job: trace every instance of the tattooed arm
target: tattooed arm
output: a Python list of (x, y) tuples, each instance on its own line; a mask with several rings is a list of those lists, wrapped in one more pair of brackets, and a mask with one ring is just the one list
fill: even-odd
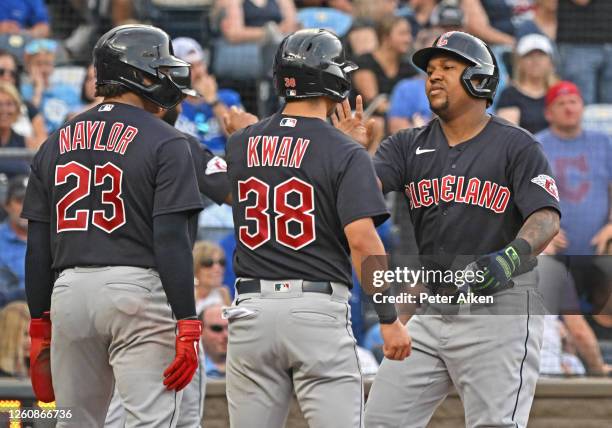
[(534, 256), (539, 254), (545, 249), (548, 244), (560, 230), (560, 218), (559, 214), (555, 209), (549, 208), (544, 208), (534, 212), (527, 218), (519, 232), (516, 238), (522, 238), (530, 244)]

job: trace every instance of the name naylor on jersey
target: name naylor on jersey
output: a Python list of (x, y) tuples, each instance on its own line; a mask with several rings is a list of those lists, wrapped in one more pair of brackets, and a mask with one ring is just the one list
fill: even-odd
[(300, 168), (302, 162), (308, 147), (310, 140), (301, 138), (285, 137), (281, 139), (277, 136), (256, 136), (249, 137), (247, 149), (247, 167), (272, 166), (280, 166), (285, 167)]
[(508, 188), (489, 181), (483, 181), (478, 178), (474, 177), (467, 179), (462, 176), (447, 175), (441, 178), (423, 179), (417, 182), (412, 182), (405, 186), (405, 192), (410, 201), (410, 206), (414, 209), (434, 205), (438, 205), (440, 201), (450, 203), (450, 202), (461, 203), (476, 205), (489, 209), (497, 213), (503, 213), (507, 208), (511, 194)]
[(107, 125), (106, 121), (79, 121), (72, 126), (71, 124), (60, 129), (58, 142), (60, 154), (62, 154), (76, 150), (88, 150), (114, 152), (119, 154), (124, 155), (129, 145), (134, 139), (138, 133), (138, 129), (132, 126), (126, 126), (120, 122), (114, 122), (111, 127), (107, 138), (104, 142), (102, 139), (104, 130)]

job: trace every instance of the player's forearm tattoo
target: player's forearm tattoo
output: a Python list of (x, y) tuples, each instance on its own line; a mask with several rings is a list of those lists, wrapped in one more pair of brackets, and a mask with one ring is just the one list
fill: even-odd
[(560, 227), (560, 218), (558, 212), (553, 209), (545, 208), (537, 211), (528, 217), (516, 237), (524, 239), (529, 243), (532, 249), (532, 255), (539, 255), (558, 232)]

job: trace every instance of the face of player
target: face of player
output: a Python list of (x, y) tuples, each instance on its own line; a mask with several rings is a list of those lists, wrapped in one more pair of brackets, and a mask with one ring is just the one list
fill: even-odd
[(224, 357), (227, 352), (228, 332), (228, 321), (222, 318), (221, 306), (216, 306), (207, 309), (204, 313), (202, 337), (202, 341), (205, 351), (211, 358), (215, 359), (220, 357)]
[(520, 73), (524, 73), (527, 77), (535, 79), (542, 79), (549, 75), (553, 69), (552, 59), (545, 53), (539, 50), (534, 50), (523, 56), (519, 59), (518, 64), (520, 69)]
[(84, 87), (84, 95), (87, 100), (92, 101), (95, 99), (95, 89), (96, 91), (95, 83), (95, 70), (93, 66), (94, 65), (90, 65), (87, 70), (85, 78)]
[(448, 117), (451, 112), (457, 110), (457, 107), (470, 103), (473, 99), (466, 92), (461, 83), (461, 77), (467, 65), (459, 60), (449, 56), (435, 56), (429, 62), (427, 68), (426, 92), (430, 105), (432, 111), (442, 118)]
[(0, 92), (0, 130), (5, 130), (10, 128), (17, 119), (19, 114), (19, 107), (11, 96), (3, 92)]
[(579, 129), (580, 130), (584, 107), (583, 101), (580, 96), (573, 94), (559, 95), (547, 108), (545, 114), (548, 121), (551, 125), (565, 132), (571, 133)]
[(0, 56), (0, 81), (10, 83), (14, 85), (16, 84), (17, 70), (17, 66), (14, 61), (12, 57), (7, 55), (2, 55), (4, 56)]
[(412, 37), (409, 24), (406, 20), (400, 20), (393, 26), (389, 34), (388, 39), (389, 47), (399, 54), (403, 54), (407, 53), (410, 47), (412, 41)]

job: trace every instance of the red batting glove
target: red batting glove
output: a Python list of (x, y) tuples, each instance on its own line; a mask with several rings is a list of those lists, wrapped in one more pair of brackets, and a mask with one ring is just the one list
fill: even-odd
[(49, 312), (45, 312), (42, 318), (35, 319), (31, 319), (30, 324), (29, 333), (31, 338), (30, 359), (30, 374), (32, 386), (37, 399), (43, 402), (51, 402), (55, 401), (52, 379), (50, 355), (51, 337), (52, 326)]
[(177, 320), (178, 332), (176, 340), (176, 355), (174, 360), (168, 368), (164, 372), (164, 384), (168, 390), (174, 390), (179, 391), (187, 386), (192, 379), (198, 367), (199, 360), (198, 357), (198, 346), (201, 335), (202, 328), (200, 320)]

